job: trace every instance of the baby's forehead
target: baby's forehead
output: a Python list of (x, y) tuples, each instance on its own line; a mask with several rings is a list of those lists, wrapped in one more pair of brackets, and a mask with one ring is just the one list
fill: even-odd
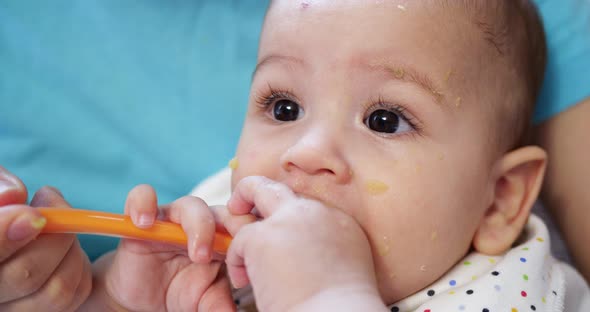
[[(299, 14), (314, 14), (328, 16), (338, 16), (342, 18), (351, 18), (365, 16), (368, 20), (376, 14), (389, 16), (393, 19), (403, 15), (417, 22), (430, 22), (437, 23), (439, 33), (449, 36), (456, 34), (457, 30), (453, 25), (460, 25), (460, 31), (462, 35), (475, 35), (493, 49), (501, 52), (507, 34), (504, 27), (509, 14), (503, 14), (509, 11), (504, 0), (424, 0), (420, 1), (392, 0), (341, 0), (337, 1), (329, 0), (271, 0), (267, 14), (278, 18), (272, 19), (271, 23), (287, 17), (293, 17)], [(375, 29), (376, 34), (381, 29)]]
[[(458, 61), (462, 64), (468, 63), (497, 50), (501, 44), (496, 43), (496, 34), (493, 22), (485, 18), (486, 14), (475, 14), (484, 8), (473, 8), (467, 5), (455, 4), (466, 2), (459, 0), (448, 1), (440, 0), (409, 1), (383, 0), (338, 0), (297, 1), (289, 0), (273, 0), (267, 16), (261, 43), (267, 45), (273, 41), (277, 42), (276, 37), (271, 40), (265, 40), (268, 33), (278, 33), (277, 29), (287, 29), (282, 34), (298, 38), (307, 45), (314, 44), (305, 40), (301, 32), (310, 28), (335, 30), (330, 40), (347, 41), (358, 46), (358, 50), (365, 48), (378, 52), (381, 47), (385, 48), (383, 52), (395, 56), (395, 46), (416, 46), (415, 51), (432, 58), (441, 59), (448, 55), (445, 61)], [(365, 28), (363, 36), (356, 36), (352, 34), (362, 32), (363, 26), (370, 24), (372, 28)], [(470, 58), (465, 54), (475, 54)], [(431, 49), (434, 45), (438, 49)], [(440, 54), (441, 50), (445, 55)]]
[[(466, 7), (445, 4), (444, 1), (379, 1), (353, 0), (331, 1), (307, 1), (273, 0), (265, 25), (261, 42), (261, 52), (278, 47), (287, 52), (294, 51), (293, 45), (301, 50), (312, 50), (317, 44), (336, 43), (326, 47), (333, 52), (331, 61), (336, 59), (338, 55), (350, 52), (350, 64), (360, 60), (370, 64), (391, 62), (394, 70), (398, 69), (403, 71), (404, 63), (411, 63), (434, 75), (433, 80), (448, 82), (448, 71), (464, 76), (474, 76), (474, 69), (479, 67), (482, 58), (491, 51), (489, 42), (483, 39), (483, 27), (488, 24), (481, 21), (477, 23)], [(309, 40), (310, 28), (312, 37), (326, 29), (334, 30), (318, 41)], [(422, 75), (411, 75), (419, 78)], [(433, 92), (441, 91), (433, 88)], [(423, 81), (429, 79), (417, 79)]]

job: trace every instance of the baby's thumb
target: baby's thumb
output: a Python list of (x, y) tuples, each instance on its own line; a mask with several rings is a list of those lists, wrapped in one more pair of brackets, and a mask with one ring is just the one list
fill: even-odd
[(241, 229), (233, 239), (227, 252), (226, 259), (225, 260), (230, 281), (233, 287), (238, 289), (246, 286), (250, 284), (250, 280), (247, 271), (245, 257), (248, 246), (248, 242), (253, 238), (252, 234), (257, 223), (251, 223), (253, 224), (246, 225)]
[(217, 278), (201, 297), (198, 306), (198, 311), (235, 311), (236, 309), (229, 284), (229, 282), (225, 272), (220, 272)]

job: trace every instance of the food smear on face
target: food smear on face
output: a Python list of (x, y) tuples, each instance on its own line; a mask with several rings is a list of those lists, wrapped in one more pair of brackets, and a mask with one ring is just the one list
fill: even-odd
[(229, 161), (228, 166), (230, 169), (235, 170), (238, 168), (239, 164), (238, 159), (235, 157), (233, 158)]
[(439, 102), (441, 102), (444, 96), (444, 94), (438, 90), (432, 89), (431, 92), (434, 98)]
[(313, 184), (311, 189), (314, 195), (321, 196), (321, 195), (325, 195), (327, 192), (327, 186), (324, 184)]
[(395, 78), (399, 79), (403, 79), (405, 75), (405, 73), (404, 69), (400, 68), (396, 68), (392, 70), (392, 74), (393, 74)]
[(444, 80), (445, 84), (446, 83), (450, 80), (450, 78), (453, 74), (453, 70), (449, 70), (446, 74)]
[(368, 193), (372, 195), (379, 195), (383, 194), (388, 191), (389, 187), (388, 185), (380, 181), (374, 180), (370, 180), (365, 184), (365, 188)]
[(432, 232), (430, 237), (431, 241), (433, 241), (437, 240), (438, 236), (438, 233), (435, 231)]
[(378, 249), (378, 252), (381, 257), (386, 256), (390, 251), (390, 241), (388, 236), (384, 236), (383, 238), (383, 242)]
[(304, 186), (304, 184), (301, 178), (297, 177), (293, 183), (293, 184), (292, 188), (296, 191), (302, 189)]

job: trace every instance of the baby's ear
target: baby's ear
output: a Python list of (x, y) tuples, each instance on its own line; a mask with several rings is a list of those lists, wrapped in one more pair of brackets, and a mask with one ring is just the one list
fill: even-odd
[(498, 254), (508, 250), (520, 234), (527, 220), (531, 209), (540, 191), (546, 166), (547, 156), (544, 150), (535, 146), (526, 146), (504, 155), (494, 166), (493, 177), (494, 181), (493, 198), (475, 234), (473, 241), (474, 248), (479, 252), (487, 254)]

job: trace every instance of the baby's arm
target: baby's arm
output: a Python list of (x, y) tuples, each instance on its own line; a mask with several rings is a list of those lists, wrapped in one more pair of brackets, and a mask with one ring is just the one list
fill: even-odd
[(300, 197), (293, 193), (286, 185), (261, 177), (247, 177), (238, 183), (228, 205), (229, 212), (238, 215), (250, 215), (254, 206), (264, 220), (243, 226), (239, 229), (229, 228), (231, 233), (235, 235), (226, 260), (230, 277), (235, 287), (242, 287), (251, 282), (258, 307), (261, 311), (327, 311), (348, 310), (371, 311), (388, 311), (379, 295), (369, 243), (363, 231), (353, 218), (337, 209), (328, 207), (317, 201)]
[(566, 241), (569, 250), (577, 267), (587, 280), (590, 281), (590, 251), (587, 240), (590, 235), (590, 198), (587, 187), (590, 181), (590, 167), (588, 163), (590, 159), (590, 144), (588, 144), (587, 136), (590, 130), (590, 97), (569, 109), (559, 114), (541, 125), (538, 129), (537, 137), (538, 141), (547, 152), (549, 160), (544, 188), (542, 192), (542, 198), (554, 218)]

